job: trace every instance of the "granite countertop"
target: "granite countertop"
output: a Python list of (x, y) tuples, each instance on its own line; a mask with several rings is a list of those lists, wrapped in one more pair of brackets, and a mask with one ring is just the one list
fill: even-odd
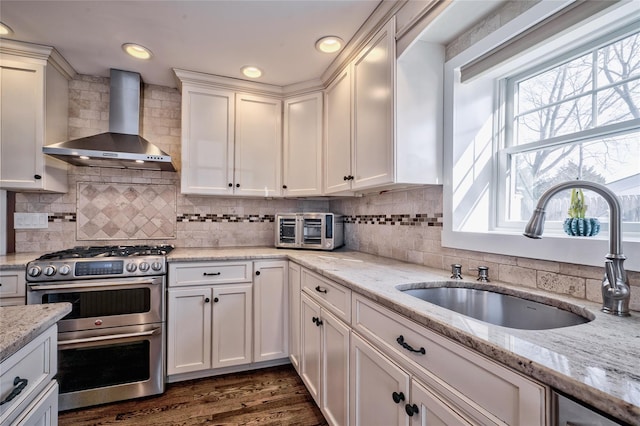
[(38, 305), (16, 306), (0, 307), (0, 327), (3, 331), (0, 334), (0, 362), (2, 362), (51, 326), (71, 311), (71, 304), (67, 303), (51, 303), (53, 304)]
[[(248, 247), (227, 249), (179, 248), (170, 253), (168, 261), (192, 261), (245, 260), (267, 258), (288, 258), (313, 271), (368, 297), (389, 308), (498, 362), (587, 403), (615, 417), (633, 424), (640, 424), (640, 369), (637, 364), (640, 359), (640, 315), (633, 311), (631, 317), (622, 318), (602, 313), (600, 304), (526, 287), (519, 287), (496, 282), (489, 284), (500, 286), (506, 292), (526, 292), (539, 301), (553, 301), (555, 305), (592, 317), (593, 321), (580, 325), (550, 330), (520, 330), (491, 325), (420, 300), (399, 291), (396, 287), (409, 288), (430, 281), (450, 280), (445, 271), (431, 269), (418, 265), (347, 250), (327, 252)], [(471, 285), (478, 285), (476, 280), (466, 281)]]
[(44, 253), (36, 252), (28, 252), (24, 253), (14, 253), (0, 256), (0, 270), (25, 270), (27, 263), (40, 257)]

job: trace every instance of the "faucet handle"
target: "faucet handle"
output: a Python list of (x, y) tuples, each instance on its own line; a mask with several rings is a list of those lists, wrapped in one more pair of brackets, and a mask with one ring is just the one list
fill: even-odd
[(456, 279), (462, 279), (461, 270), (462, 272), (462, 265), (458, 264), (452, 264), (451, 266), (452, 270), (451, 271), (452, 273), (451, 278)]
[(489, 275), (489, 267), (485, 266), (478, 266), (477, 268), (478, 274), (477, 281), (484, 282), (490, 282)]

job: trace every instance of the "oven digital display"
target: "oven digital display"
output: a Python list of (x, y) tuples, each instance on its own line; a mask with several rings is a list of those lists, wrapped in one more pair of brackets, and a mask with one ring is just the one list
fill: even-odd
[(115, 275), (123, 273), (124, 261), (120, 260), (116, 261), (97, 261), (77, 262), (75, 266), (75, 275), (78, 276), (103, 275)]

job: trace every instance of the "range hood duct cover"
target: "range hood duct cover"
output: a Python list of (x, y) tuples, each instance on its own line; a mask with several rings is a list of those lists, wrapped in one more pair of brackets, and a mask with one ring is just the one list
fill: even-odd
[(109, 132), (49, 145), (43, 147), (44, 153), (74, 165), (84, 166), (167, 171), (175, 171), (170, 156), (140, 136), (139, 137), (140, 118), (141, 81), (139, 73), (112, 69), (110, 73), (111, 78), (110, 89)]

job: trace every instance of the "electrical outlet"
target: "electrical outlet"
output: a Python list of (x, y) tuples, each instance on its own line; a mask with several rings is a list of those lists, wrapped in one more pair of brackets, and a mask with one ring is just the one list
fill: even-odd
[(48, 228), (48, 213), (14, 213), (14, 229), (44, 229)]

